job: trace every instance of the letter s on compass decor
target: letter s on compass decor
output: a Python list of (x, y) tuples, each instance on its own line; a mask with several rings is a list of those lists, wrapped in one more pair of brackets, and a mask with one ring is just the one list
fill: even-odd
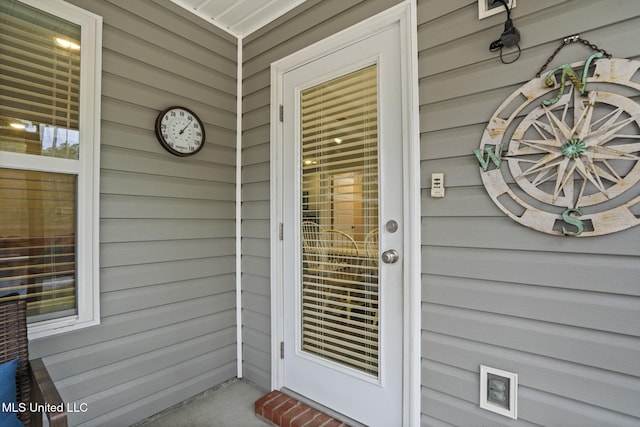
[[(494, 114), (484, 131), (479, 149), (473, 151), (480, 164), (480, 173), (487, 192), (499, 208), (512, 219), (532, 229), (553, 235), (583, 237), (603, 235), (627, 229), (640, 223), (640, 106), (636, 100), (640, 98), (640, 61), (601, 58), (594, 62), (594, 66), (583, 71), (586, 88), (580, 88), (570, 81), (562, 82), (570, 89), (566, 91), (553, 72), (527, 82), (506, 99)], [(585, 62), (570, 64), (573, 71), (584, 67)], [(560, 96), (549, 102), (560, 91)]]

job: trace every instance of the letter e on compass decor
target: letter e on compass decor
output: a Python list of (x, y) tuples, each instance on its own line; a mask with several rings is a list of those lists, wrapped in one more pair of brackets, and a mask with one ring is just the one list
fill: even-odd
[[(480, 164), (480, 173), (487, 192), (499, 208), (512, 219), (532, 229), (553, 235), (583, 237), (603, 235), (627, 229), (640, 224), (640, 108), (637, 100), (640, 96), (640, 61), (599, 58), (591, 64), (592, 57), (587, 61), (564, 66), (562, 78), (558, 80), (558, 69), (526, 83), (508, 97), (493, 115), (483, 133), (479, 149), (473, 151)], [(583, 85), (577, 84), (576, 79), (565, 79), (566, 73), (582, 75)]]

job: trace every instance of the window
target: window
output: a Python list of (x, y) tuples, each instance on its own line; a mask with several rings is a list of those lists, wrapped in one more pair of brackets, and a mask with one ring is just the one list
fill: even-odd
[(377, 377), (379, 373), (379, 346), (378, 309), (379, 305), (377, 240), (378, 212), (378, 68), (376, 64), (308, 88), (301, 92), (301, 199), (303, 216), (301, 225), (302, 281), (302, 349), (317, 356), (348, 366)]
[(97, 324), (99, 320), (98, 247), (99, 153), (99, 128), (102, 18), (62, 1), (40, 0), (3, 0), (0, 6), (0, 149), (0, 300), (27, 299), (29, 331), (32, 338)]

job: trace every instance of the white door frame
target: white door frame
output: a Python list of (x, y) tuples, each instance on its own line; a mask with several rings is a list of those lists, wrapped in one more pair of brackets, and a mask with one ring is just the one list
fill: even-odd
[(271, 301), (271, 389), (281, 389), (284, 385), (284, 362), (280, 357), (280, 344), (284, 336), (283, 313), (283, 246), (280, 237), (280, 226), (283, 216), (282, 207), (277, 195), (282, 194), (282, 162), (279, 156), (283, 149), (283, 131), (279, 108), (283, 101), (283, 77), (286, 72), (361, 40), (395, 23), (399, 23), (402, 46), (401, 50), (403, 119), (403, 179), (408, 198), (405, 202), (405, 246), (409, 249), (403, 256), (406, 286), (403, 292), (403, 420), (403, 426), (418, 426), (420, 418), (420, 303), (421, 299), (420, 284), (421, 259), (420, 254), (420, 209), (420, 153), (417, 48), (416, 0), (407, 0), (377, 15), (273, 63), (271, 67), (271, 103), (270, 134), (271, 138), (270, 157), (271, 170), (270, 177), (270, 243)]

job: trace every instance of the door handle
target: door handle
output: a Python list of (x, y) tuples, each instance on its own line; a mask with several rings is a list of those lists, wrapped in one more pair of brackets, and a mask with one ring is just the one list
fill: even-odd
[(381, 256), (382, 261), (385, 263), (389, 264), (397, 262), (399, 258), (399, 254), (397, 250), (393, 249), (389, 249), (389, 250), (383, 252)]

